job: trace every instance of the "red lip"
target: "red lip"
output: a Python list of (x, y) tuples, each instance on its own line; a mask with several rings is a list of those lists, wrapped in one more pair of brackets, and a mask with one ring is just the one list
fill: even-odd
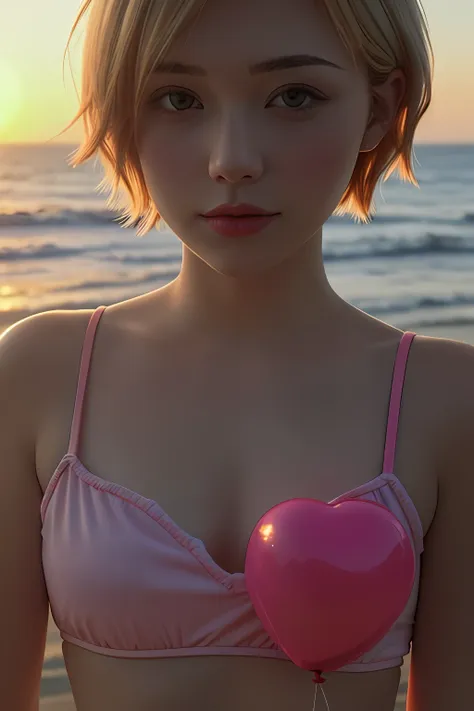
[(267, 211), (262, 208), (251, 204), (242, 203), (237, 205), (227, 204), (223, 204), (204, 214), (203, 217), (210, 217), (229, 216), (233, 217), (250, 216), (262, 216), (275, 215), (280, 213), (271, 212)]

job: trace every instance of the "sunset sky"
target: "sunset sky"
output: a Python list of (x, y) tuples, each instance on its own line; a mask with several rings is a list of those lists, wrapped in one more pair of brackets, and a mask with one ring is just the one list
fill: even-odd
[[(47, 141), (64, 128), (75, 113), (78, 105), (68, 60), (65, 64), (64, 81), (62, 74), (62, 59), (67, 38), (81, 0), (3, 0), (0, 7), (0, 143), (31, 143)], [(435, 78), (433, 103), (419, 127), (416, 138), (418, 142), (453, 143), (474, 143), (474, 0), (424, 0), (424, 6), (428, 17), (435, 54)], [(83, 23), (71, 46), (73, 77), (80, 88), (80, 59)], [(60, 138), (62, 143), (78, 143), (82, 130), (78, 125)]]

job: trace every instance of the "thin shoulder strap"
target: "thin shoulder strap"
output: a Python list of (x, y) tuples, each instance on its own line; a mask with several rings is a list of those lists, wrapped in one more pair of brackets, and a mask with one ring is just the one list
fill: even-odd
[(405, 332), (402, 337), (397, 352), (393, 373), (390, 401), (387, 424), (383, 468), (383, 472), (393, 474), (398, 430), (402, 398), (409, 352), (414, 338), (416, 334), (411, 332)]
[(68, 450), (68, 454), (72, 454), (77, 455), (78, 446), (82, 417), (83, 404), (90, 364), (95, 335), (98, 324), (101, 317), (107, 306), (100, 306), (92, 313), (87, 327), (83, 344), (75, 403)]

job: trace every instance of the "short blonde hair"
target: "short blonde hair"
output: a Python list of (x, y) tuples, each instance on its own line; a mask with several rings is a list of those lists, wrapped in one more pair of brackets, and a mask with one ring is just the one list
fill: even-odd
[[(68, 164), (76, 167), (98, 153), (105, 171), (99, 190), (112, 188), (106, 206), (120, 211), (123, 227), (137, 227), (137, 236), (141, 237), (160, 224), (161, 218), (146, 185), (138, 156), (136, 134), (138, 111), (148, 77), (169, 49), (175, 36), (196, 20), (207, 0), (83, 0), (69, 36), (64, 56), (68, 50), (72, 36), (86, 12), (90, 10), (83, 48), (81, 96), (78, 112), (60, 135), (82, 118), (85, 137)], [(384, 182), (398, 168), (401, 179), (418, 186), (413, 170), (413, 146), (415, 130), (431, 102), (434, 60), (426, 17), (420, 0), (326, 0), (322, 0), (346, 48), (365, 61), (372, 85), (383, 82), (393, 69), (401, 67), (406, 77), (406, 91), (391, 129), (374, 150), (359, 154), (351, 179), (335, 211), (337, 215), (349, 214), (360, 222), (369, 222), (374, 212), (373, 197), (378, 180), (383, 175)]]

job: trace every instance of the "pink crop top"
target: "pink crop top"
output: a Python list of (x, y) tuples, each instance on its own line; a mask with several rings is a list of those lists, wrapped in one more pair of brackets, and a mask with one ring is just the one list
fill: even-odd
[[(263, 629), (248, 596), (244, 573), (228, 573), (216, 564), (202, 542), (179, 527), (156, 502), (122, 486), (101, 478), (87, 469), (77, 455), (83, 404), (95, 332), (100, 318), (106, 307), (100, 306), (92, 314), (85, 336), (68, 451), (60, 461), (47, 487), (41, 504), (43, 568), (53, 617), (63, 639), (93, 652), (114, 657), (149, 658), (207, 655), (240, 655), (289, 660)], [(374, 479), (334, 500), (338, 501), (348, 497), (378, 502), (389, 508), (404, 526), (412, 541), (417, 561), (415, 584), (405, 610), (384, 639), (357, 661), (340, 670), (350, 672), (369, 671), (398, 666), (409, 651), (417, 599), (423, 538), (422, 526), (414, 504), (393, 471), (399, 414), (407, 359), (414, 334), (405, 332), (400, 343), (394, 369), (382, 473)]]

